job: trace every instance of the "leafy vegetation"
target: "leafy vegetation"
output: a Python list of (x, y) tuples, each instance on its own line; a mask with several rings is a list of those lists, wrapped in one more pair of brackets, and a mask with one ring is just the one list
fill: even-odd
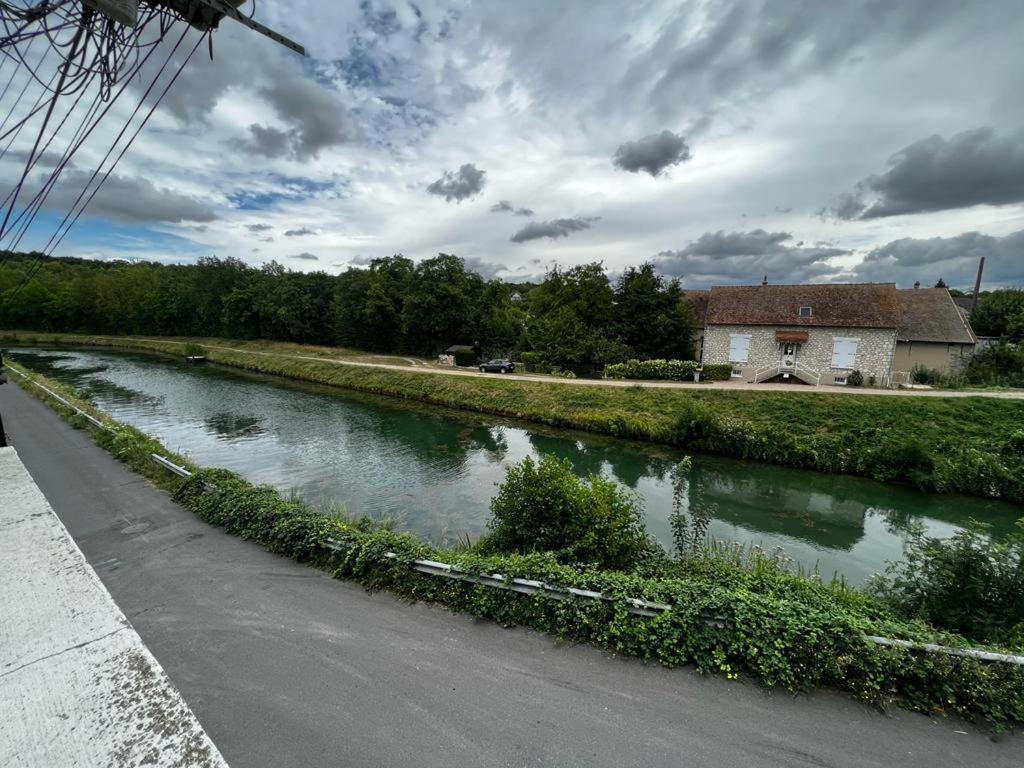
[(979, 336), (1002, 337), (1013, 342), (1024, 342), (1024, 289), (1013, 288), (979, 294), (978, 301), (971, 316), (971, 324), (974, 330)]
[[(648, 557), (633, 569), (609, 570), (560, 562), (552, 553), (501, 554), (433, 548), (409, 535), (389, 531), (374, 523), (323, 514), (265, 487), (255, 487), (231, 472), (199, 469), (139, 432), (123, 425), (111, 434), (72, 418), (110, 452), (173, 493), (174, 498), (204, 520), (280, 554), (323, 568), (339, 578), (355, 579), (370, 589), (385, 589), (408, 599), (435, 602), (456, 610), (510, 625), (521, 625), (672, 666), (690, 664), (699, 670), (752, 678), (766, 685), (802, 691), (815, 686), (833, 686), (868, 702), (895, 701), (910, 709), (956, 713), (985, 719), (998, 726), (1024, 722), (1024, 668), (867, 642), (865, 634), (963, 646), (963, 638), (933, 630), (923, 623), (903, 620), (881, 602), (843, 587), (790, 573), (771, 557), (728, 548), (712, 550), (709, 556), (671, 560)], [(553, 587), (600, 591), (608, 600), (553, 600), (420, 573), (408, 567), (415, 558), (449, 562), (467, 574), (494, 574), (540, 581)], [(184, 481), (151, 463), (150, 452), (165, 454), (196, 473)], [(649, 619), (627, 612), (632, 598), (667, 604), (672, 608)], [(40, 390), (30, 388), (34, 395), (49, 400)]]
[(0, 263), (0, 327), (47, 331), (274, 340), (323, 345), (334, 344), (368, 351), (432, 356), (454, 344), (476, 344), (487, 358), (533, 350), (542, 366), (592, 371), (605, 364), (637, 356), (690, 355), (691, 318), (678, 283), (658, 276), (650, 264), (628, 269), (613, 286), (599, 263), (565, 270), (553, 268), (539, 286), (486, 281), (457, 257), (446, 253), (416, 263), (400, 255), (372, 260), (366, 268), (351, 268), (340, 275), (293, 272), (272, 261), (257, 270), (236, 259), (203, 258), (197, 264), (119, 263), (40, 257), (41, 268), (26, 286), (20, 285), (36, 254), (4, 253)]
[(623, 363), (606, 366), (604, 373), (607, 378), (618, 379), (634, 379), (683, 381), (692, 380), (694, 372), (698, 369), (698, 363), (693, 361), (656, 359), (648, 360), (631, 359)]
[(1002, 342), (982, 350), (971, 359), (964, 373), (966, 380), (972, 384), (1018, 387), (1024, 387), (1024, 349), (1006, 342)]
[(505, 481), (491, 503), (490, 533), (483, 543), (484, 551), (525, 554), (551, 551), (560, 562), (588, 564), (607, 569), (624, 569), (636, 565), (644, 555), (653, 552), (657, 546), (646, 535), (640, 499), (609, 479), (594, 475), (581, 480), (572, 470), (568, 460), (546, 455), (537, 464), (529, 457), (508, 468)]
[(1000, 541), (991, 540), (984, 525), (975, 522), (947, 540), (924, 536), (920, 530), (914, 532), (905, 549), (905, 559), (891, 566), (887, 575), (879, 578), (870, 586), (872, 592), (890, 603), (903, 615), (922, 618), (935, 625), (984, 642), (1000, 643), (1013, 647), (1024, 647), (1024, 517), (1019, 521), (1020, 531)]
[[(885, 481), (911, 483), (924, 490), (1024, 501), (1024, 452), (1011, 449), (1012, 437), (1024, 421), (1024, 401), (986, 397), (954, 398), (860, 395), (855, 398), (812, 392), (731, 391), (694, 388), (604, 387), (491, 378), (450, 376), (406, 370), (349, 366), (335, 360), (294, 355), (267, 345), (253, 352), (225, 348), (220, 340), (202, 340), (209, 361), (244, 369), (444, 406), (528, 420), (539, 423), (679, 446), (692, 450), (834, 473), (856, 474)], [(80, 343), (181, 354), (181, 342), (146, 339), (56, 335), (38, 336), (8, 333), (0, 339)]]

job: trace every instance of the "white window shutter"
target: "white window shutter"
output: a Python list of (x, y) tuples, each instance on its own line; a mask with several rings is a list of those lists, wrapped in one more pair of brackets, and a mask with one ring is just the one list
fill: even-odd
[(831, 367), (835, 369), (854, 369), (856, 366), (856, 358), (859, 339), (843, 338), (835, 338), (833, 344), (833, 349)]
[(748, 334), (730, 334), (729, 362), (736, 363), (744, 363), (748, 362), (749, 354), (749, 348), (751, 336)]

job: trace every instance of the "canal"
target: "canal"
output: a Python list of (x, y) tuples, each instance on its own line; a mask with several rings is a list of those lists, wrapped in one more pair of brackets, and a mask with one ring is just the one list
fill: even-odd
[[(74, 387), (115, 418), (136, 427), (203, 466), (223, 467), (324, 508), (344, 506), (350, 515), (394, 519), (399, 527), (441, 545), (486, 531), (490, 500), (509, 463), (549, 453), (568, 458), (577, 474), (600, 473), (628, 487), (643, 500), (648, 531), (666, 547), (671, 547), (672, 470), (683, 451), (467, 414), (214, 366), (188, 366), (169, 357), (84, 348), (16, 347), (9, 350), (10, 357), (37, 372)], [(718, 539), (781, 549), (806, 569), (818, 568), (826, 578), (836, 573), (856, 584), (901, 556), (903, 544), (912, 529), (920, 526), (928, 535), (950, 536), (971, 517), (989, 524), (995, 537), (1008, 533), (1024, 510), (1011, 504), (975, 498), (926, 495), (907, 487), (698, 454), (688, 478), (686, 504), (700, 505), (713, 519), (708, 532)]]

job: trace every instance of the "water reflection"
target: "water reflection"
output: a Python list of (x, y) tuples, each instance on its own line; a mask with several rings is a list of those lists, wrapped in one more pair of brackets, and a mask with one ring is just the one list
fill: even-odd
[[(549, 453), (566, 458), (578, 474), (599, 473), (632, 488), (645, 503), (648, 529), (663, 544), (671, 547), (672, 470), (683, 454), (671, 449), (513, 423), (207, 366), (185, 366), (172, 359), (105, 350), (14, 348), (10, 355), (29, 367), (80, 389), (111, 415), (154, 435), (170, 448), (187, 454), (200, 464), (230, 468), (259, 483), (269, 483), (287, 493), (295, 490), (312, 503), (344, 504), (352, 513), (397, 519), (404, 528), (440, 543), (484, 533), (491, 499), (508, 463)], [(902, 543), (914, 525), (933, 535), (950, 535), (970, 516), (990, 523), (996, 537), (1010, 531), (1021, 509), (1007, 504), (971, 498), (927, 496), (913, 490), (865, 480), (698, 455), (687, 478), (686, 507), (711, 512), (710, 533), (718, 538), (781, 548), (806, 567), (819, 566), (824, 573), (838, 572), (855, 583), (901, 555)]]

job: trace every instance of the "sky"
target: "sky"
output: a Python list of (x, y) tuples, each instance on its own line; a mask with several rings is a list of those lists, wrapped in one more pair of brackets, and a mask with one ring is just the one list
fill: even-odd
[[(868, 0), (833, 3), (791, 0), (480, 2), (294, 0), (256, 5), (255, 18), (306, 45), (304, 58), (226, 19), (214, 36), (213, 60), (202, 46), (57, 255), (190, 262), (202, 256), (236, 257), (255, 265), (274, 259), (293, 270), (337, 272), (398, 252), (419, 261), (441, 252), (457, 254), (488, 279), (538, 280), (548, 268), (600, 261), (612, 275), (647, 260), (691, 289), (723, 284), (877, 281), (972, 286), (979, 256), (986, 256), (985, 287), (1024, 284), (1024, 19), (1019, 0)], [(72, 182), (100, 157), (83, 150), (44, 212), (53, 220), (74, 195)]]

